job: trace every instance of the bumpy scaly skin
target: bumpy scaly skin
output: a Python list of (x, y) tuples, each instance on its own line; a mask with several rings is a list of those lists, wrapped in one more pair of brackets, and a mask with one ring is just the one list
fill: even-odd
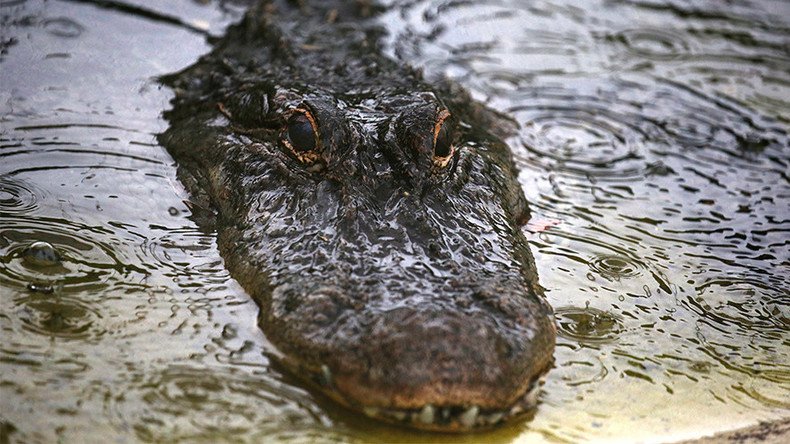
[[(160, 138), (179, 164), (179, 175), (196, 203), (213, 214), (221, 251), (232, 274), (261, 305), (260, 325), (295, 373), (318, 384), (329, 396), (370, 416), (423, 429), (461, 431), (490, 426), (515, 417), (535, 405), (538, 381), (551, 365), (555, 336), (552, 311), (542, 296), (533, 259), (520, 227), (530, 216), (507, 147), (497, 135), (503, 118), (477, 103), (453, 84), (428, 85), (417, 73), (382, 56), (376, 44), (380, 31), (364, 6), (321, 1), (310, 7), (288, 2), (263, 2), (216, 44), (215, 50), (188, 69), (164, 79), (176, 92), (173, 109), (166, 114), (171, 126)], [(317, 122), (320, 148), (315, 163), (307, 164), (292, 154), (282, 142), (285, 120), (295, 108), (308, 109)], [(455, 153), (446, 166), (434, 162), (432, 150), (436, 119), (446, 109), (452, 114)]]

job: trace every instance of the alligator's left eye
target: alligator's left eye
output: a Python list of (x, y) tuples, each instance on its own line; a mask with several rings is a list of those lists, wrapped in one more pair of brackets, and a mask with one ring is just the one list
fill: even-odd
[(452, 144), (448, 119), (451, 116), (448, 110), (442, 110), (437, 117), (437, 119), (434, 130), (433, 147), (433, 157), (434, 165), (441, 167), (447, 166), (454, 153), (454, 147)]
[(311, 163), (319, 157), (318, 150), (320, 142), (316, 122), (310, 111), (302, 109), (295, 109), (292, 114), (287, 120), (282, 140), (285, 146), (302, 162)]

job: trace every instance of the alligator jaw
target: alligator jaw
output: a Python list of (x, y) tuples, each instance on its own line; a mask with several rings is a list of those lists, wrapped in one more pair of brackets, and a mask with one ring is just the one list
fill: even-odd
[(522, 417), (536, 406), (540, 388), (544, 382), (543, 377), (531, 382), (529, 390), (510, 406), (502, 409), (483, 409), (476, 405), (466, 406), (435, 406), (429, 403), (418, 409), (406, 409), (367, 407), (362, 407), (362, 412), (367, 416), (395, 424), (407, 424), (413, 428), (443, 432), (467, 432), (473, 430), (483, 430), (514, 419)]
[(524, 417), (534, 410), (537, 405), (540, 391), (546, 380), (546, 374), (551, 366), (547, 367), (542, 374), (532, 380), (526, 391), (511, 404), (500, 408), (487, 408), (476, 405), (458, 405), (426, 404), (417, 408), (399, 408), (395, 406), (378, 406), (366, 405), (351, 401), (332, 384), (330, 371), (324, 366), (319, 375), (315, 375), (311, 382), (314, 387), (333, 400), (354, 411), (363, 413), (367, 417), (399, 426), (405, 426), (415, 429), (447, 433), (463, 433), (487, 430), (505, 423), (514, 421)]

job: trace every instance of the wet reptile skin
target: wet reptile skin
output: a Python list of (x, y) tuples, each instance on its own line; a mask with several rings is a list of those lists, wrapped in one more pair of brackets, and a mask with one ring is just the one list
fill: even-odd
[[(544, 301), (533, 258), (520, 227), (530, 216), (508, 149), (501, 137), (512, 122), (472, 100), (463, 90), (449, 82), (426, 83), (417, 72), (383, 56), (377, 42), (381, 34), (370, 6), (362, 3), (303, 2), (265, 2), (255, 7), (215, 45), (214, 50), (191, 67), (162, 79), (177, 93), (166, 116), (170, 127), (159, 139), (178, 163), (179, 177), (191, 194), (196, 214), (217, 231), (220, 250), (232, 275), (260, 305), (260, 326), (279, 351), (285, 366), (339, 402), (366, 415), (405, 426), (444, 431), (461, 431), (489, 427), (519, 417), (534, 406), (538, 380), (551, 366), (556, 333), (551, 307)], [(310, 116), (317, 131), (316, 150), (297, 155), (288, 148), (289, 130), (296, 115)], [(434, 160), (435, 132), (442, 124), (454, 146), (451, 159)]]

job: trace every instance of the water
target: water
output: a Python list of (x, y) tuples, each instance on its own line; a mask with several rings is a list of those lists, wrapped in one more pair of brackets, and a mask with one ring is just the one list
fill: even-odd
[[(428, 76), (447, 75), (469, 88), (478, 99), (516, 118), (520, 131), (509, 140), (534, 217), (527, 227), (542, 283), (556, 312), (559, 335), (555, 363), (532, 421), (501, 428), (483, 438), (492, 441), (657, 441), (687, 438), (790, 415), (790, 3), (780, 1), (724, 2), (566, 1), (502, 2), (422, 1), (390, 4), (381, 19), (391, 32), (385, 43), (391, 55), (423, 68)], [(104, 441), (108, 435), (123, 441), (395, 440), (480, 441), (482, 436), (451, 437), (415, 434), (354, 417), (316, 394), (303, 389), (268, 359), (270, 348), (256, 324), (257, 307), (225, 271), (212, 233), (201, 232), (193, 222), (171, 158), (156, 142), (171, 95), (153, 77), (186, 67), (211, 48), (207, 40), (241, 17), (245, 2), (186, 1), (121, 3), (16, 0), (0, 2), (0, 429), (0, 438), (19, 442)], [(61, 263), (48, 265), (25, 260), (25, 247), (36, 241), (47, 241), (60, 251)]]

